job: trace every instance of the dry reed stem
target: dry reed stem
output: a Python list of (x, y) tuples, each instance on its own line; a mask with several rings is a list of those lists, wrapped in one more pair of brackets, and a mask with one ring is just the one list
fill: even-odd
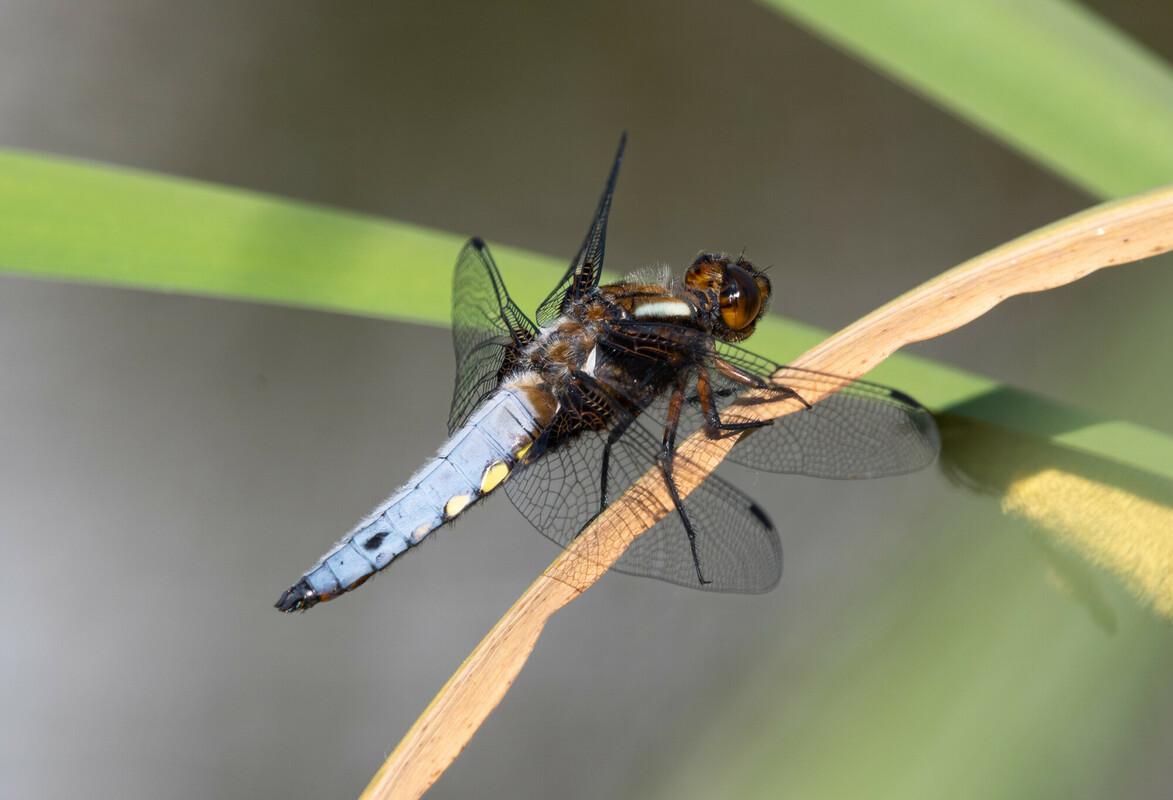
[[(944, 334), (969, 322), (1010, 296), (1058, 287), (1074, 281), (1102, 267), (1125, 264), (1173, 249), (1173, 186), (1150, 193), (1098, 206), (1046, 227), (972, 259), (896, 299), (834, 335), (793, 362), (795, 366), (854, 378), (862, 376), (901, 346)], [(638, 534), (657, 521), (640, 491), (658, 497), (660, 508), (671, 508), (659, 470), (651, 470), (602, 514), (528, 588), (459, 667), (386, 760), (363, 793), (364, 800), (419, 797), (442, 775), (507, 691), (527, 659), (549, 617), (590, 587), (622, 554)], [(682, 495), (693, 491), (701, 476), (713, 470), (737, 440), (730, 438), (711, 440), (699, 431), (680, 445), (680, 454), (705, 470), (689, 470), (680, 475)], [(747, 406), (738, 414), (771, 419), (798, 410), (796, 403)], [(815, 402), (823, 396), (803, 391), (806, 399)], [(776, 377), (785, 383), (785, 371)]]

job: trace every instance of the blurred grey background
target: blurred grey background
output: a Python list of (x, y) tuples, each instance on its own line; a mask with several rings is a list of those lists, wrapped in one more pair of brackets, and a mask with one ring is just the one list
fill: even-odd
[[(281, 590), (442, 441), (452, 378), (447, 332), (331, 314), (0, 277), (0, 536), (6, 548), (9, 604), (0, 627), (0, 793), (7, 797), (352, 797), (462, 658), (555, 553), (499, 496), (358, 593), (299, 617), (283, 618), (270, 607)], [(700, 248), (741, 250), (774, 267), (778, 313), (833, 329), (951, 265), (1095, 201), (767, 10), (749, 3), (377, 4), (0, 0), (0, 145), (150, 169), (352, 209), (570, 257), (584, 230), (620, 129), (632, 135), (607, 247), (613, 270), (665, 260), (680, 268)], [(727, 694), (767, 670), (778, 693), (843, 657), (832, 636), (928, 546), (948, 551), (997, 526), (997, 504), (955, 491), (935, 471), (863, 485), (735, 474), (781, 524), (789, 574), (768, 597), (715, 597), (616, 574), (555, 618), (511, 693), (432, 797), (643, 797), (720, 711)], [(1131, 354), (1173, 334), (1167, 309), (1173, 278), (1165, 263), (1105, 271), (1067, 289), (1015, 300), (918, 352), (1105, 414), (1173, 431), (1168, 369), (1136, 370)], [(1165, 57), (1173, 50), (1173, 23), (1161, 3), (1095, 4), (1100, 12)], [(1122, 785), (1140, 797), (1173, 779), (1157, 744)], [(1057, 613), (1080, 618), (1084, 611), (1055, 594)], [(1005, 548), (1031, 548), (1010, 535)]]

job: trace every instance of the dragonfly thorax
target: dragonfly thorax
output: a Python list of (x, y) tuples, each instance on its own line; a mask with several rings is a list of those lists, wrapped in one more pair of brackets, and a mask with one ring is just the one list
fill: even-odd
[(595, 350), (600, 330), (596, 321), (589, 319), (580, 319), (567, 315), (542, 329), (537, 337), (524, 349), (521, 363), (553, 385), (559, 385), (578, 372), (592, 372), (597, 359)]

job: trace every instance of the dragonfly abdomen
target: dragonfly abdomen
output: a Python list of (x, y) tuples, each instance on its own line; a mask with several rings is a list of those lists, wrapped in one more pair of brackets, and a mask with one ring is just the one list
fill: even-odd
[(435, 457), (426, 462), (403, 486), (362, 521), (284, 594), (275, 606), (283, 611), (302, 610), (356, 588), (438, 527), (448, 522), (502, 483), (533, 442), (545, 414), (533, 404), (532, 389), (507, 385), (485, 400), (469, 420), (446, 441)]

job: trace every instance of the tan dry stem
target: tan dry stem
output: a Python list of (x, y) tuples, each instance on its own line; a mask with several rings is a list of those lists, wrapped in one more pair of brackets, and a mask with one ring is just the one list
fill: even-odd
[[(1010, 296), (1059, 287), (1104, 267), (1132, 262), (1166, 252), (1173, 247), (1173, 186), (1131, 198), (1102, 205), (1060, 221), (968, 261), (896, 299), (834, 335), (795, 361), (794, 366), (854, 378), (864, 375), (901, 346), (944, 334), (968, 323)], [(651, 526), (669, 503), (660, 472), (652, 470), (594, 520), (519, 598), (456, 671), (378, 771), (361, 797), (367, 800), (419, 797), (442, 775), (504, 695), (526, 661), (549, 617), (595, 583), (640, 533)], [(701, 477), (716, 468), (736, 439), (711, 440), (699, 432), (680, 444), (681, 455), (705, 469), (680, 475), (682, 495), (692, 491)], [(790, 400), (770, 405), (747, 406), (740, 414), (766, 419), (794, 412), (800, 407)], [(804, 392), (806, 400), (816, 402), (822, 395)], [(647, 496), (659, 498), (659, 502), (645, 502)]]

